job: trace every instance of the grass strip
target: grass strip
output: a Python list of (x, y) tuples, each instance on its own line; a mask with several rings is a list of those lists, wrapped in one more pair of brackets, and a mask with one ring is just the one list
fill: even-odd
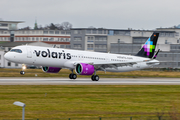
[(85, 117), (114, 117), (137, 116), (156, 116), (160, 113), (166, 113), (163, 115), (168, 115), (168, 113), (174, 111), (173, 107), (179, 108), (180, 104), (180, 85), (118, 85), (21, 85), (2, 85), (0, 88), (0, 118), (5, 119), (21, 119), (22, 108), (14, 105), (13, 104), (14, 101), (20, 101), (26, 103), (25, 113), (26, 118), (62, 118)]
[[(122, 72), (117, 73), (113, 72), (107, 72), (105, 73), (101, 71), (98, 71), (97, 73), (100, 77), (101, 78), (131, 78), (148, 77), (157, 77), (163, 78), (161, 77), (168, 78), (180, 78), (180, 72), (172, 71), (145, 71), (141, 70), (141, 71)], [(20, 73), (21, 69), (10, 69), (0, 68), (0, 77), (64, 77), (68, 78), (71, 71), (67, 69), (64, 69), (60, 71), (60, 72), (56, 74), (52, 73), (46, 73), (44, 72), (40, 69), (27, 69), (25, 75), (20, 75)], [(78, 78), (82, 78), (87, 77), (89, 78), (91, 76), (78, 75)]]

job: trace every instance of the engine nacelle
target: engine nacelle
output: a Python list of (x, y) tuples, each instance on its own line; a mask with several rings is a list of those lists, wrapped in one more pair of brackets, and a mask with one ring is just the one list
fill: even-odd
[(42, 70), (47, 73), (58, 73), (61, 69), (62, 68), (54, 67), (48, 67), (44, 66), (46, 67), (42, 67)]
[(94, 66), (89, 64), (83, 63), (79, 63), (76, 65), (75, 72), (79, 75), (92, 75), (94, 72)]

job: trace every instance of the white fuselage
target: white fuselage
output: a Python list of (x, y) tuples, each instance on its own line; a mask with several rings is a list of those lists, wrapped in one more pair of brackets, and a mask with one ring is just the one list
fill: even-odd
[[(142, 57), (127, 55), (118, 54), (104, 53), (93, 52), (76, 50), (72, 50), (57, 48), (49, 48), (45, 47), (33, 46), (23, 45), (25, 46), (19, 46), (12, 48), (15, 49), (19, 49), (23, 52), (21, 53), (15, 52), (11, 52), (11, 51), (5, 54), (5, 58), (9, 61), (22, 64), (26, 64), (40, 66), (56, 67), (63, 68), (74, 69), (77, 62), (78, 63), (88, 63), (88, 64), (104, 66), (108, 65), (108, 67), (104, 67), (106, 71), (117, 72), (121, 72), (137, 70), (151, 67), (151, 66), (159, 64), (157, 60), (150, 60), (152, 59)], [(130, 65), (127, 64), (132, 62), (136, 62), (136, 64)], [(113, 64), (117, 64), (121, 63), (121, 65), (114, 67)], [(147, 64), (148, 61), (151, 61), (152, 64)]]

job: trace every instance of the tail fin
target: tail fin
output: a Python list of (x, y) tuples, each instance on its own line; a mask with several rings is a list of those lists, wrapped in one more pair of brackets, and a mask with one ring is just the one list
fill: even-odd
[(151, 58), (154, 56), (154, 53), (156, 46), (159, 34), (160, 33), (153, 33), (151, 36), (146, 42), (141, 49), (136, 55), (137, 56)]

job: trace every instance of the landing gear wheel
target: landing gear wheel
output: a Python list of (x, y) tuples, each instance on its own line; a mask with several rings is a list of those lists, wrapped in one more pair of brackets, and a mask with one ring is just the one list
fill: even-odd
[(20, 71), (20, 74), (23, 75), (26, 73), (24, 71)]
[(74, 73), (72, 76), (72, 79), (76, 79), (77, 77), (76, 73), (75, 75)]
[(99, 81), (99, 76), (97, 75), (92, 75), (92, 78), (91, 76), (92, 81)]
[(92, 81), (94, 81), (94, 76), (96, 75), (92, 75), (91, 78)]
[(77, 75), (72, 73), (70, 75), (69, 73), (69, 78), (72, 79), (76, 79), (77, 77)]
[(72, 75), (74, 74), (69, 74), (69, 79), (72, 79)]
[(99, 81), (99, 76), (97, 75), (95, 75), (94, 79), (95, 81)]

